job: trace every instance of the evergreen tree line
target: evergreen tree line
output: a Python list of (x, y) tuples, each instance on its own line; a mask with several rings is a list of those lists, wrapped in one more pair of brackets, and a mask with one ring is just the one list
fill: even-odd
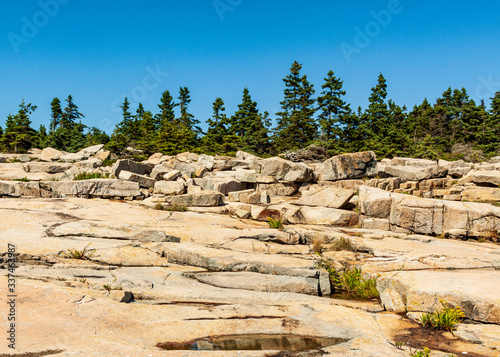
[(329, 71), (316, 98), (314, 86), (301, 71), (303, 66), (295, 61), (290, 68), (290, 72), (283, 80), (285, 88), (280, 112), (276, 113), (276, 125), (272, 128), (269, 113), (260, 111), (256, 102), (252, 100), (249, 90), (245, 87), (241, 103), (233, 115), (227, 116), (223, 99), (218, 96), (213, 103), (213, 114), (207, 121), (208, 130), (204, 133), (199, 125), (200, 121), (188, 111), (191, 99), (188, 87), (181, 87), (177, 99), (167, 90), (163, 93), (156, 113), (145, 109), (140, 102), (136, 110), (132, 113), (129, 100), (125, 97), (122, 107), (122, 119), (110, 136), (95, 127), (87, 128), (81, 121), (83, 116), (69, 94), (64, 110), (58, 97), (51, 102), (51, 117), (48, 131), (42, 124), (38, 131), (31, 128), (30, 114), (36, 110), (36, 106), (22, 102), (16, 115), (8, 115), (4, 131), (0, 126), (0, 150), (12, 152), (24, 152), (33, 147), (51, 147), (73, 153), (86, 146), (101, 143), (114, 152), (121, 153), (130, 147), (144, 151), (146, 155), (158, 152), (172, 154), (187, 151), (211, 154), (231, 154), (240, 150), (263, 156), (274, 155), (314, 144), (326, 146), (331, 155), (349, 152), (372, 150), (380, 157), (406, 156), (435, 159), (440, 158), (457, 158), (452, 149), (455, 144), (462, 144), (483, 152), (485, 156), (492, 156), (499, 153), (500, 121), (500, 91), (495, 94), (488, 109), (483, 101), (477, 105), (464, 89), (448, 89), (432, 104), (426, 99), (410, 111), (387, 98), (387, 82), (381, 73), (376, 84), (371, 90), (368, 108), (354, 111), (344, 98), (346, 94), (342, 80)]

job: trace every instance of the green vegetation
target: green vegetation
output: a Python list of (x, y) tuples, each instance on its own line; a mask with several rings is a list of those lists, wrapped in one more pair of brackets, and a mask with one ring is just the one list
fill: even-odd
[[(190, 111), (191, 97), (188, 87), (180, 87), (177, 97), (168, 90), (164, 90), (156, 109), (148, 110), (139, 102), (134, 113), (131, 102), (125, 97), (122, 106), (122, 120), (114, 129), (110, 136), (97, 128), (84, 125), (82, 121), (85, 117), (79, 110), (70, 94), (65, 101), (65, 108), (57, 97), (52, 100), (48, 126), (41, 125), (37, 131), (31, 127), (30, 116), (38, 107), (22, 101), (16, 114), (7, 115), (4, 129), (0, 128), (0, 151), (22, 153), (33, 147), (43, 148), (48, 146), (73, 153), (85, 146), (101, 143), (116, 154), (124, 154), (129, 146), (143, 152), (141, 158), (157, 152), (170, 155), (188, 151), (211, 154), (232, 154), (241, 149), (264, 157), (304, 148), (312, 144), (325, 146), (330, 155), (359, 151), (374, 150), (378, 158), (401, 156), (437, 159), (480, 161), (500, 153), (500, 92), (495, 93), (489, 104), (474, 102), (465, 89), (446, 89), (439, 98), (432, 101), (426, 100), (410, 109), (395, 103), (388, 95), (388, 85), (384, 76), (380, 73), (370, 92), (368, 108), (353, 109), (345, 100), (344, 82), (329, 70), (318, 93), (303, 71), (302, 65), (295, 60), (283, 80), (284, 88), (280, 111), (274, 114), (258, 109), (258, 103), (252, 99), (248, 88), (243, 89), (242, 100), (234, 114), (226, 116), (224, 100), (214, 95), (213, 116), (206, 120), (208, 128), (204, 134), (200, 127), (200, 118), (196, 118)], [(271, 127), (273, 120), (277, 125)]]
[(331, 249), (337, 251), (352, 251), (353, 249), (350, 240), (349, 240), (342, 237), (341, 238), (333, 243)]
[(26, 182), (31, 182), (29, 181), (31, 180), (26, 177), (23, 178), (15, 179), (11, 180), (13, 181), (17, 181)]
[(173, 203), (175, 204), (173, 204), (165, 209), (167, 211), (173, 211), (180, 212), (184, 212), (188, 210), (186, 206), (179, 204)]
[(425, 347), (421, 350), (417, 350), (412, 353), (411, 352), (411, 357), (430, 357), (431, 350)]
[(73, 180), (79, 180), (98, 179), (104, 179), (109, 178), (109, 174), (105, 173), (107, 174), (95, 173), (83, 172), (74, 176)]
[(111, 159), (107, 158), (103, 161), (102, 166), (105, 167), (111, 166), (118, 160), (114, 159)]
[(267, 222), (270, 228), (282, 230), (280, 229), (283, 229), (283, 223), (281, 219), (274, 219), (271, 217), (267, 217)]
[(78, 250), (73, 248), (69, 249), (67, 253), (64, 253), (66, 257), (70, 259), (85, 260), (90, 260), (93, 255), (95, 251), (89, 253), (88, 248), (92, 243), (90, 243), (86, 246), (85, 246), (83, 250)]
[(330, 281), (335, 291), (343, 296), (356, 299), (367, 300), (380, 297), (376, 287), (376, 279), (372, 278), (367, 279), (363, 278), (361, 268), (356, 267), (350, 268), (346, 266), (342, 270), (337, 270), (334, 266), (333, 262), (325, 259), (320, 254), (320, 259), (318, 263), (318, 267), (325, 268), (329, 273)]
[(112, 284), (105, 284), (103, 285), (103, 289), (107, 291), (108, 295), (111, 291), (112, 290), (122, 290), (122, 287), (118, 285), (117, 286), (113, 286), (113, 285), (116, 280), (116, 278), (110, 283)]
[(440, 311), (433, 313), (424, 313), (421, 318), (420, 322), (423, 327), (430, 328), (452, 332), (458, 324), (462, 321), (465, 316), (464, 312), (458, 307), (452, 306), (448, 301), (444, 300), (440, 300), (442, 307)]

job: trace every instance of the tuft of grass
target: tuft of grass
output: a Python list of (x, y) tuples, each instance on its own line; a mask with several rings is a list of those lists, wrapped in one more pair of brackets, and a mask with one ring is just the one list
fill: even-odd
[(29, 181), (31, 180), (26, 177), (22, 178), (16, 179), (11, 180), (14, 181), (27, 182), (31, 182)]
[(70, 259), (85, 260), (91, 260), (92, 255), (93, 257), (94, 252), (88, 253), (90, 252), (86, 249), (93, 243), (90, 243), (86, 246), (85, 246), (83, 250), (78, 250), (73, 248), (69, 249), (67, 253), (65, 253), (65, 256)]
[(95, 173), (83, 172), (74, 176), (73, 180), (79, 180), (98, 179), (104, 179), (109, 178), (109, 174), (105, 173), (107, 174)]
[(332, 250), (339, 251), (353, 251), (353, 248), (351, 243), (350, 240), (349, 240), (342, 237), (339, 240), (335, 241), (332, 245)]
[(118, 160), (114, 159), (111, 159), (107, 158), (102, 162), (102, 166), (105, 167), (111, 166)]
[(376, 278), (370, 278), (367, 279), (363, 278), (361, 268), (356, 267), (352, 268), (344, 267), (344, 270), (338, 270), (333, 266), (333, 262), (320, 258), (318, 266), (326, 269), (329, 273), (330, 281), (334, 289), (334, 290), (346, 293), (354, 299), (369, 300), (376, 298), (379, 298), (379, 293), (376, 288)]
[(112, 284), (105, 284), (103, 285), (103, 289), (107, 291), (108, 294), (108, 296), (112, 289), (113, 290), (122, 290), (122, 287), (118, 285), (117, 286), (113, 286), (113, 284), (116, 280), (116, 278), (110, 283)]
[(283, 229), (283, 223), (281, 219), (274, 219), (271, 217), (267, 217), (267, 222), (270, 228), (281, 230)]
[(166, 211), (173, 211), (180, 212), (184, 212), (188, 210), (186, 206), (179, 204), (175, 203), (170, 206), (171, 207), (166, 208)]
[(317, 238), (313, 240), (312, 248), (314, 253), (321, 253), (323, 249), (323, 240)]
[(165, 209), (164, 205), (160, 203), (156, 203), (154, 207), (153, 208), (153, 209), (158, 210), (163, 210)]
[(410, 356), (413, 357), (430, 357), (431, 350), (425, 347), (421, 350), (417, 350), (413, 352)]
[(458, 307), (453, 306), (447, 300), (440, 299), (440, 302), (443, 308), (439, 311), (434, 313), (424, 313), (421, 318), (420, 322), (423, 327), (430, 328), (452, 332), (455, 328), (465, 317), (464, 312)]

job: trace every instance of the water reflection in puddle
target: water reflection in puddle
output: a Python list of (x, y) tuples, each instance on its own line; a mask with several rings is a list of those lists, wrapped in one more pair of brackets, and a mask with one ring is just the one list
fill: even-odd
[(167, 350), (224, 350), (228, 351), (235, 350), (269, 350), (292, 351), (304, 351), (315, 350), (320, 348), (342, 343), (347, 341), (346, 339), (334, 338), (325, 338), (289, 335), (234, 335), (228, 336), (210, 337), (183, 343), (159, 343), (157, 347)]

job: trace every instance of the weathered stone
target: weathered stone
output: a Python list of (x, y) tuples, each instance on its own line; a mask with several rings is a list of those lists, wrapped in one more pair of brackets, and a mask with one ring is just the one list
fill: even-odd
[(500, 171), (494, 170), (496, 171), (472, 171), (467, 174), (464, 178), (459, 181), (459, 185), (460, 184), (471, 182), (479, 185), (488, 185), (494, 187), (500, 187)]
[(366, 152), (362, 152), (335, 156), (325, 161), (319, 169), (319, 179), (326, 181), (333, 181), (337, 180), (358, 178), (374, 176), (377, 174), (377, 163), (375, 153), (370, 151)]
[(107, 151), (102, 151), (95, 154), (94, 156), (95, 158), (100, 160), (103, 161), (109, 158), (111, 153), (112, 152), (105, 150)]
[(325, 186), (311, 190), (302, 192), (302, 197), (294, 203), (298, 205), (315, 206), (320, 206), (332, 208), (343, 208), (350, 200), (354, 196), (355, 192), (352, 190), (346, 190), (333, 187), (323, 187)]
[(81, 161), (75, 163), (75, 166), (80, 168), (84, 170), (92, 170), (102, 166), (102, 161), (96, 158), (89, 158), (91, 159)]
[(214, 162), (215, 158), (212, 156), (203, 154), (199, 156), (198, 160), (198, 164), (202, 165), (208, 169), (209, 171), (213, 170)]
[(200, 186), (192, 185), (188, 185), (187, 188), (187, 193), (190, 194), (198, 193), (202, 191), (202, 188)]
[(241, 182), (253, 183), (257, 182), (256, 178), (257, 174), (256, 174), (255, 170), (249, 170), (237, 169), (235, 179)]
[(67, 196), (88, 197), (102, 197), (106, 198), (119, 197), (133, 197), (140, 196), (139, 184), (135, 182), (124, 181), (111, 179), (90, 179), (92, 180), (69, 181), (46, 181), (39, 184), (45, 190), (59, 196), (63, 195)]
[(402, 166), (423, 167), (427, 167), (436, 166), (437, 162), (434, 160), (421, 159), (409, 158), (400, 157), (396, 157), (391, 160), (389, 167), (390, 166)]
[(23, 164), (23, 168), (25, 172), (29, 173), (44, 172), (52, 174), (64, 172), (73, 166), (71, 164), (59, 163), (53, 163), (35, 162), (33, 163), (29, 163)]
[(141, 175), (149, 175), (152, 171), (152, 167), (149, 165), (136, 162), (128, 159), (119, 160), (114, 163), (111, 168), (111, 172), (115, 177), (119, 177), (120, 171), (124, 170), (135, 173)]
[(383, 291), (380, 295), (380, 297), (382, 304), (385, 308), (388, 311), (396, 313), (406, 313), (406, 307), (403, 302), (400, 294), (395, 290), (390, 288)]
[(419, 181), (428, 179), (432, 178), (441, 177), (445, 176), (448, 170), (444, 167), (439, 166), (424, 167), (400, 166), (389, 166), (385, 168), (385, 172), (390, 175), (402, 178), (411, 181)]
[(250, 218), (251, 214), (250, 211), (239, 209), (235, 211), (235, 215), (239, 218), (242, 219), (246, 219)]
[(366, 186), (361, 186), (359, 189), (359, 194), (360, 210), (362, 214), (369, 217), (378, 218), (383, 218), (381, 219), (389, 218), (393, 201), (390, 194), (385, 191), (379, 190), (375, 190)]
[(173, 204), (182, 205), (188, 207), (194, 206), (203, 207), (210, 207), (222, 205), (224, 204), (223, 197), (225, 196), (219, 192), (211, 191), (202, 191), (198, 193), (188, 194), (179, 196), (167, 197), (170, 199), (170, 203)]
[(330, 208), (316, 207), (310, 207), (284, 206), (281, 210), (284, 223), (295, 224), (314, 224), (340, 226), (353, 226), (359, 223), (359, 214), (354, 212)]
[(140, 187), (145, 188), (149, 188), (154, 187), (155, 183), (155, 180), (151, 179), (149, 176), (136, 174), (128, 171), (122, 170), (119, 175), (119, 179), (138, 183)]
[(0, 156), (0, 163), (5, 163), (7, 160), (4, 156)]
[(43, 149), (40, 155), (40, 160), (48, 162), (55, 161), (60, 160), (58, 159), (64, 155), (64, 153), (58, 150), (49, 147), (44, 149)]
[[(150, 175), (151, 178), (157, 181), (164, 179), (164, 175), (169, 173), (173, 171), (172, 166), (166, 163), (162, 163), (155, 166), (154, 167), (151, 172)], [(175, 179), (180, 176), (180, 171), (175, 170), (177, 171), (175, 172), (179, 172), (179, 176), (178, 175)]]
[(4, 181), (0, 181), (0, 196), (19, 196), (19, 184), (18, 182)]
[(280, 183), (268, 184), (258, 184), (257, 191), (266, 191), (271, 196), (291, 196), (298, 192), (300, 185), (301, 184), (289, 182), (278, 182)]
[(245, 190), (230, 192), (228, 195), (228, 197), (230, 202), (240, 202), (240, 197), (243, 195), (252, 194), (256, 191), (253, 189), (248, 189), (250, 190)]
[[(30, 162), (31, 160), (29, 156), (25, 154), (22, 154), (17, 157), (18, 160), (24, 163)], [(0, 156), (0, 163), (2, 162)]]
[(271, 158), (262, 160), (261, 165), (261, 170), (260, 175), (265, 176), (272, 176), (279, 180), (294, 182), (304, 182), (311, 181), (312, 177), (312, 169), (308, 166), (304, 164), (300, 163), (294, 163), (290, 161), (279, 158)]
[(185, 185), (182, 183), (175, 181), (156, 181), (154, 185), (154, 193), (156, 194), (175, 195), (180, 195), (184, 193), (185, 191)]
[(194, 176), (198, 178), (202, 178), (207, 171), (208, 171), (206, 167), (202, 165), (198, 165), (196, 168), (195, 173), (194, 171)]
[(62, 155), (59, 159), (60, 161), (65, 162), (71, 163), (72, 162), (77, 162), (85, 159), (87, 157), (83, 155), (78, 153), (67, 153), (69, 154)]
[(256, 182), (262, 184), (270, 184), (277, 183), (278, 181), (275, 177), (271, 176), (265, 176), (258, 174), (256, 176)]
[(196, 170), (196, 164), (181, 162), (176, 162), (174, 165), (174, 169), (179, 171), (184, 175), (188, 176), (188, 178), (194, 177), (193, 176)]
[(98, 153), (104, 146), (104, 144), (99, 144), (95, 145), (81, 149), (77, 154), (79, 154), (83, 156), (89, 157)]
[[(173, 171), (168, 172), (163, 175), (163, 179), (166, 181), (174, 181), (181, 177), (182, 176), (181, 172), (177, 170), (173, 170)], [(152, 174), (153, 176), (153, 173)]]
[(391, 229), (390, 221), (387, 219), (369, 218), (365, 216), (362, 216), (361, 223), (361, 227), (364, 229), (377, 230), (381, 230), (390, 231)]
[(199, 155), (195, 153), (187, 152), (183, 152), (185, 153), (180, 153), (176, 155), (177, 159), (181, 159), (184, 158), (190, 161), (198, 161), (199, 157)]
[(143, 231), (132, 236), (131, 235), (131, 239), (136, 240), (138, 240), (144, 242), (169, 242), (178, 243), (182, 240), (180, 238), (166, 234), (165, 232), (156, 230), (146, 230), (148, 231)]
[(233, 158), (232, 159), (228, 159), (222, 160), (218, 159), (214, 160), (214, 162), (213, 169), (216, 170), (223, 171), (227, 170), (231, 170), (235, 167), (242, 166), (247, 166), (248, 162), (242, 160), (238, 160)]
[(461, 198), (466, 201), (475, 202), (500, 202), (500, 188), (486, 187), (465, 187), (461, 194)]
[(291, 276), (262, 274), (251, 272), (219, 272), (217, 273), (206, 273), (196, 274), (195, 278), (203, 283), (225, 288), (272, 292), (291, 292), (318, 296), (318, 280), (313, 278)]

